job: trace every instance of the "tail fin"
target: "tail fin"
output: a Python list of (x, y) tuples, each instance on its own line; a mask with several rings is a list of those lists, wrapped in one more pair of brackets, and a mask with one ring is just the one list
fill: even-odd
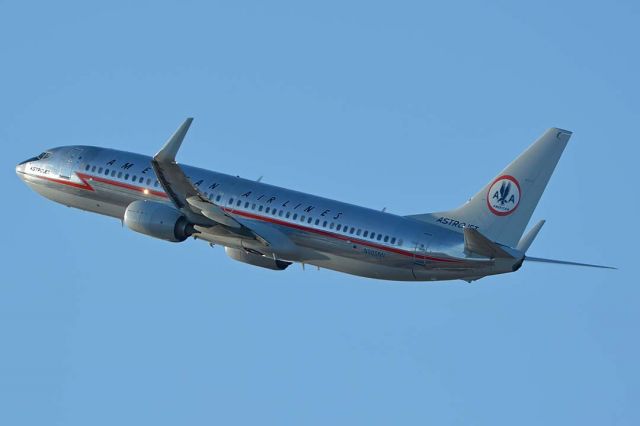
[(436, 223), (446, 227), (452, 227), (462, 232), (465, 225), (477, 229), (490, 240), (512, 247), (516, 247), (572, 133), (558, 128), (551, 128), (466, 203), (455, 210), (443, 212), (409, 216), (418, 220)]

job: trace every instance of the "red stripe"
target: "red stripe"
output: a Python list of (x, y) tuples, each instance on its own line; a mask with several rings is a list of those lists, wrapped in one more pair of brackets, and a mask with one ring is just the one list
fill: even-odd
[(30, 176), (44, 179), (52, 182), (66, 185), (81, 189), (87, 190), (94, 191), (93, 187), (90, 186), (85, 180), (81, 178), (83, 183), (78, 183), (66, 180), (59, 179), (46, 176), (32, 175), (28, 175)]
[(428, 260), (451, 263), (456, 263), (460, 262), (459, 260), (438, 258), (424, 255), (420, 255), (393, 247), (385, 246), (363, 240), (350, 238), (350, 237), (325, 231), (307, 227), (264, 216), (256, 215), (255, 214), (241, 211), (235, 211), (232, 209), (223, 207), (224, 211), (240, 216), (272, 223), (308, 232), (358, 244), (410, 257), (424, 260)]
[(91, 186), (85, 181), (91, 180), (134, 191), (140, 192), (144, 194), (149, 194), (160, 197), (164, 198), (168, 198), (166, 193), (153, 190), (146, 188), (108, 179), (103, 178), (98, 176), (94, 176), (76, 172), (76, 175), (84, 182), (89, 186)]
[[(327, 237), (350, 242), (401, 255), (418, 259), (450, 263), (458, 263), (462, 261), (455, 259), (446, 259), (422, 255), (393, 247), (384, 246), (364, 240), (358, 239), (354, 239), (349, 237), (288, 222), (266, 216), (257, 215), (252, 213), (240, 211), (235, 211), (232, 209), (219, 206), (226, 212), (252, 219), (259, 220), (299, 230), (306, 232), (313, 233)], [(77, 188), (86, 190), (95, 191), (93, 187), (87, 182), (91, 180), (138, 192), (150, 194), (164, 198), (168, 198), (166, 193), (157, 191), (149, 190), (145, 188), (99, 177), (76, 172), (76, 176), (84, 183), (80, 184), (75, 182), (43, 176), (31, 175), (38, 177), (57, 183), (63, 184)]]

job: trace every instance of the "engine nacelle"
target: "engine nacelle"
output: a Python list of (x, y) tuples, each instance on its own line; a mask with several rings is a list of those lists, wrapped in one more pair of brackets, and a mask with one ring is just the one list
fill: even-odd
[(240, 249), (225, 247), (225, 250), (228, 256), (235, 260), (256, 266), (274, 270), (285, 270), (291, 263), (286, 261), (278, 260), (258, 254)]
[(176, 209), (168, 205), (158, 202), (143, 200), (138, 200), (131, 203), (126, 209), (123, 222), (129, 228), (134, 231), (163, 240), (174, 242), (181, 242), (187, 239), (192, 233), (191, 226), (182, 213)]

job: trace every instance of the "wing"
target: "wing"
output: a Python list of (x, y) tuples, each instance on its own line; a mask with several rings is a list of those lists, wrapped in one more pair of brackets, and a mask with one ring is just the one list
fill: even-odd
[(195, 224), (206, 225), (212, 222), (235, 228), (241, 228), (240, 224), (232, 218), (220, 207), (207, 200), (191, 182), (175, 160), (176, 155), (193, 120), (188, 117), (153, 158), (151, 163), (158, 179), (173, 204), (191, 221)]
[(222, 207), (217, 205), (206, 198), (191, 182), (175, 159), (177, 153), (192, 122), (193, 118), (187, 118), (153, 158), (151, 163), (158, 179), (174, 206), (182, 212), (188, 220), (192, 222), (200, 232), (206, 232), (208, 228), (220, 225), (224, 227), (227, 232), (243, 238), (255, 239), (265, 247), (270, 247), (272, 252), (289, 252), (294, 249), (294, 245), (286, 235), (274, 228), (261, 223), (250, 221), (234, 216)]

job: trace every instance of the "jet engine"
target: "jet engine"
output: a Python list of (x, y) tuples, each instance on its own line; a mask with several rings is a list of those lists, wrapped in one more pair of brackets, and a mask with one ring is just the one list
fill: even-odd
[(172, 242), (181, 242), (185, 240), (193, 233), (192, 227), (182, 213), (176, 209), (168, 205), (162, 203), (144, 200), (138, 200), (130, 203), (125, 212), (123, 223), (132, 230), (152, 237)]
[(257, 253), (240, 249), (225, 247), (226, 254), (233, 259), (238, 261), (256, 266), (274, 270), (284, 270), (292, 263), (267, 257)]

